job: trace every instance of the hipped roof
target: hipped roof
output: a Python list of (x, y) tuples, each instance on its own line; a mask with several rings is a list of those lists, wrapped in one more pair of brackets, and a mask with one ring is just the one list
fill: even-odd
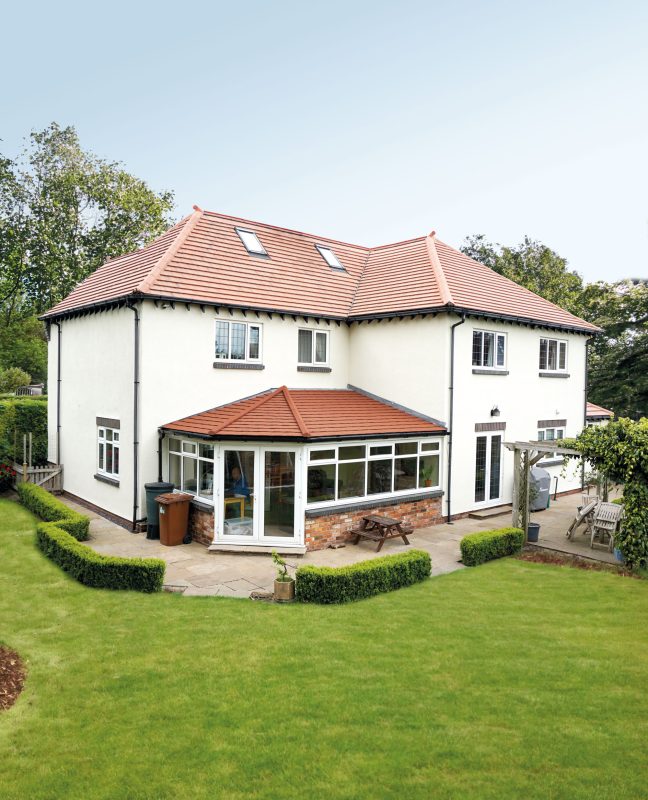
[(291, 389), (283, 386), (163, 425), (161, 429), (215, 439), (299, 440), (303, 441), (398, 436), (442, 434), (447, 431), (442, 425), (423, 416), (352, 389), (329, 390), (309, 389)]
[[(599, 329), (513, 282), (437, 239), (435, 233), (405, 241), (371, 248), (199, 209), (195, 211), (145, 248), (107, 262), (74, 289), (71, 294), (44, 315), (45, 319), (141, 297), (313, 316), (350, 321), (403, 314), (453, 311), (593, 333)], [(269, 256), (250, 256), (236, 232), (237, 226), (255, 231)], [(331, 270), (315, 246), (319, 244), (330, 247), (346, 269)]]

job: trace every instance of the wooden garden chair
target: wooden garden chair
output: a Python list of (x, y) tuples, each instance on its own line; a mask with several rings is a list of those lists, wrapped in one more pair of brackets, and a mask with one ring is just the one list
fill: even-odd
[(596, 510), (599, 504), (599, 500), (597, 496), (582, 495), (584, 503), (579, 509), (566, 534), (567, 538), (571, 540), (575, 535), (579, 526), (584, 523), (586, 524), (585, 535), (591, 535), (591, 529), (594, 519)]
[(605, 539), (609, 537), (607, 544), (609, 550), (612, 551), (614, 544), (614, 535), (617, 530), (623, 514), (623, 506), (618, 504), (608, 502), (599, 504), (596, 510), (592, 524), (590, 546), (594, 548), (595, 543), (602, 544), (606, 544)]

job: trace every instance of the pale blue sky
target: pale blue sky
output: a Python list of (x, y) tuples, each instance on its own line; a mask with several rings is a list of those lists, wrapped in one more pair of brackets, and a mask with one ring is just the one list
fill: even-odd
[(4, 5), (2, 16), (0, 150), (14, 156), (24, 135), (53, 121), (77, 126), (83, 145), (107, 159), (118, 160), (157, 189), (174, 189), (179, 217), (193, 205), (363, 244), (380, 244), (437, 230), (440, 238), (457, 247), (466, 234), (483, 232), (492, 240), (514, 245), (527, 233), (555, 248), (589, 280), (648, 275), (648, 2), (337, 2), (148, 2), (76, 3), (61, 1)]

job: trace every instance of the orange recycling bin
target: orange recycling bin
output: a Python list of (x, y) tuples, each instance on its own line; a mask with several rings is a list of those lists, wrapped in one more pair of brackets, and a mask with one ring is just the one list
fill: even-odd
[(192, 495), (180, 493), (169, 493), (157, 496), (156, 501), (159, 505), (160, 542), (162, 545), (173, 546), (182, 544), (188, 530), (189, 507)]

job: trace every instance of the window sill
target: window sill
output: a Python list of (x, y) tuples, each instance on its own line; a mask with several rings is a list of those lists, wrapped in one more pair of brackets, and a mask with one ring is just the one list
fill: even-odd
[(250, 370), (262, 370), (265, 368), (263, 364), (249, 363), (243, 362), (239, 363), (235, 362), (215, 361), (213, 364), (213, 368), (218, 369), (227, 369)]
[(332, 368), (325, 366), (299, 365), (297, 367), (297, 371), (303, 372), (320, 373), (332, 373)]
[(544, 378), (549, 378), (566, 379), (570, 377), (569, 373), (560, 372), (556, 372), (540, 371), (539, 373), (539, 377)]
[(190, 505), (198, 510), (209, 513), (214, 514), (214, 505), (201, 500), (196, 498), (195, 498), (190, 501)]
[(472, 374), (481, 375), (492, 375), (505, 376), (509, 374), (509, 370), (498, 369), (476, 368), (472, 368)]
[(318, 507), (306, 508), (305, 513), (306, 518), (312, 518), (372, 508), (392, 506), (410, 502), (414, 502), (426, 499), (431, 499), (442, 497), (444, 493), (442, 489), (430, 489), (426, 491), (421, 491), (411, 494), (403, 494), (394, 496), (371, 499), (361, 499), (351, 502), (339, 502), (334, 505), (330, 505)]
[(118, 479), (97, 473), (94, 475), (94, 479), (100, 482), (105, 483), (112, 486), (119, 487), (121, 482)]

